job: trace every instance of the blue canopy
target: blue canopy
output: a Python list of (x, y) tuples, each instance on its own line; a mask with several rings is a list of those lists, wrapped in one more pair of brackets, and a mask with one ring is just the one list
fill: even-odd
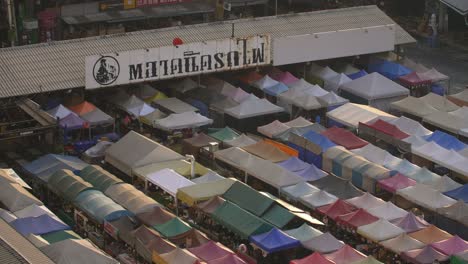
[(465, 185), (450, 191), (444, 193), (445, 195), (457, 200), (462, 200), (466, 203), (468, 203), (468, 184), (465, 184)]
[(361, 70), (355, 73), (350, 74), (346, 75), (351, 79), (354, 80), (364, 76), (369, 74), (364, 70)]
[(321, 147), (322, 151), (323, 152), (327, 150), (329, 148), (336, 146), (336, 144), (331, 141), (326, 137), (313, 131), (310, 131), (303, 135), (306, 139), (315, 144)]
[(125, 209), (121, 206), (112, 200), (101, 192), (96, 190), (89, 190), (82, 192), (75, 198), (75, 202), (78, 208), (82, 210), (87, 213), (89, 217), (93, 218), (96, 222), (102, 223), (105, 221), (113, 221), (118, 219), (124, 216), (133, 216), (133, 214)]
[(20, 218), (15, 220), (11, 222), (11, 225), (20, 233), (25, 236), (32, 234), (39, 235), (46, 234), (52, 232), (70, 229), (69, 226), (53, 218), (47, 214), (36, 217), (32, 217)]
[(78, 158), (73, 156), (69, 156), (52, 154), (47, 154), (39, 158), (24, 166), (27, 171), (41, 179), (47, 182), (49, 177), (54, 173), (58, 171), (63, 169), (67, 169), (73, 171), (81, 170), (88, 165), (85, 162)]
[(83, 128), (85, 121), (75, 114), (73, 113), (70, 114), (60, 120), (59, 123), (61, 127), (70, 130), (74, 130)]
[(308, 168), (310, 164), (304, 162), (298, 158), (296, 157), (292, 157), (284, 161), (277, 163), (280, 166), (289, 171), (294, 172), (302, 171)]
[(394, 80), (398, 78), (409, 74), (413, 71), (402, 65), (394, 62), (392, 62), (385, 60), (377, 60), (369, 64), (368, 68), (369, 72), (377, 72), (392, 80)]
[(313, 164), (308, 164), (309, 166), (305, 169), (301, 171), (295, 172), (295, 173), (303, 178), (307, 181), (314, 181), (322, 178), (328, 175), (327, 173), (319, 169)]
[(431, 135), (425, 136), (425, 140), (429, 142), (429, 141), (433, 141), (444, 148), (449, 150), (460, 151), (467, 147), (466, 146), (466, 145), (455, 137), (442, 131), (436, 130)]
[(288, 91), (289, 88), (283, 83), (279, 82), (279, 83), (273, 86), (263, 89), (263, 91), (267, 94), (274, 96), (278, 96), (278, 95), (287, 91)]
[(282, 231), (276, 228), (274, 228), (268, 232), (262, 234), (256, 235), (250, 237), (250, 241), (265, 251), (269, 253), (280, 251), (297, 247), (301, 245), (300, 241), (288, 235)]

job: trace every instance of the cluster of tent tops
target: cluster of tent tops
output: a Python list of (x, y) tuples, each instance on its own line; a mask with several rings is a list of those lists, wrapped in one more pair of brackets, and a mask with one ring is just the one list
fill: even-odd
[(114, 119), (92, 104), (86, 101), (85, 101), (77, 105), (66, 107), (61, 104), (47, 111), (47, 112), (56, 119), (59, 119), (59, 125), (64, 128), (71, 130), (79, 129), (91, 126), (106, 125), (110, 125), (114, 123)]
[[(392, 108), (401, 112), (406, 113), (419, 118), (424, 122), (441, 128), (447, 131), (464, 136), (468, 135), (468, 110), (467, 106), (459, 106), (451, 101), (448, 96), (447, 98), (433, 93), (430, 93), (426, 95), (418, 98), (410, 96), (402, 100), (390, 103)], [(460, 94), (466, 93), (465, 91)]]

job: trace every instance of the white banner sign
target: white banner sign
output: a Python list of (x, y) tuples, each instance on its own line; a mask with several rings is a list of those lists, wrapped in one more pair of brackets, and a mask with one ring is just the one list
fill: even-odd
[(89, 56), (86, 59), (86, 89), (105, 87), (172, 78), (222, 71), (239, 69), (261, 65), (270, 64), (270, 39), (268, 35), (243, 38), (236, 38), (185, 44), (177, 46), (168, 46), (156, 48), (136, 50)]

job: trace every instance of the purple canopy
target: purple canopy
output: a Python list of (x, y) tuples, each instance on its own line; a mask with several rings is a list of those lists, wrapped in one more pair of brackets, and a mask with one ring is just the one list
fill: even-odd
[(409, 251), (402, 253), (402, 258), (407, 261), (411, 263), (422, 264), (432, 264), (436, 259), (439, 261), (444, 261), (448, 260), (448, 256), (435, 250), (432, 246), (428, 245), (422, 249), (417, 249)]
[(424, 220), (414, 215), (413, 213), (409, 212), (405, 217), (392, 221), (392, 223), (401, 228), (407, 233), (415, 232), (427, 227), (429, 224)]
[(468, 242), (455, 235), (451, 238), (437, 242), (436, 242), (431, 245), (437, 250), (447, 255), (454, 255), (462, 252), (466, 250), (468, 250)]
[(53, 218), (47, 214), (36, 217), (32, 217), (20, 218), (15, 220), (11, 222), (11, 225), (20, 233), (25, 236), (32, 234), (39, 235), (46, 234), (51, 232), (65, 230), (70, 229), (70, 227), (64, 224)]
[(300, 241), (288, 235), (279, 229), (274, 228), (266, 233), (261, 234), (250, 237), (250, 241), (265, 251), (271, 253), (292, 248), (299, 247), (301, 245)]
[(60, 126), (63, 128), (69, 129), (70, 130), (79, 129), (83, 127), (85, 123), (85, 121), (75, 114), (73, 113), (68, 115), (59, 121)]
[(313, 164), (309, 164), (308, 168), (304, 169), (305, 170), (295, 172), (295, 173), (303, 178), (307, 181), (314, 181), (322, 178), (328, 175), (327, 173), (319, 169), (314, 165)]
[(343, 247), (344, 243), (335, 238), (334, 236), (327, 232), (323, 234), (306, 241), (302, 242), (303, 247), (304, 247), (310, 250), (321, 253), (327, 253), (335, 251)]

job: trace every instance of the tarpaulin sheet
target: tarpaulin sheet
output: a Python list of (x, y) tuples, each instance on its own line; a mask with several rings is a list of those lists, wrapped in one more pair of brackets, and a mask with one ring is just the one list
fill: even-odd
[(369, 143), (368, 142), (358, 137), (350, 131), (334, 126), (321, 133), (323, 135), (330, 139), (331, 141), (348, 149), (352, 149), (361, 148), (367, 145)]

